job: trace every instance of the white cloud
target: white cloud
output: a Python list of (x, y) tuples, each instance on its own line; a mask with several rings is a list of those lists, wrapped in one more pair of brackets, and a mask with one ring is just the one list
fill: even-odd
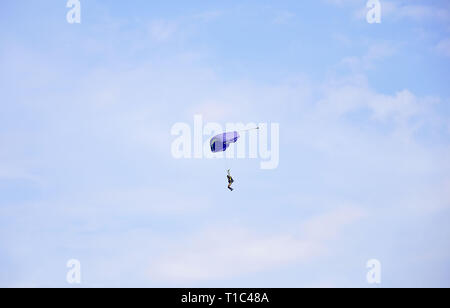
[(338, 116), (344, 115), (348, 113), (366, 108), (371, 111), (371, 118), (383, 121), (391, 119), (398, 122), (406, 120), (422, 111), (421, 109), (430, 104), (437, 102), (431, 98), (419, 99), (413, 95), (410, 91), (406, 90), (399, 91), (394, 96), (380, 94), (371, 90), (364, 79), (355, 78), (357, 79), (346, 79), (332, 82), (325, 87), (324, 98), (318, 102), (319, 112), (323, 114), (334, 114)]
[(165, 253), (162, 257), (151, 264), (149, 271), (150, 277), (157, 278), (170, 282), (187, 282), (219, 280), (273, 269), (295, 263), (309, 262), (312, 258), (326, 254), (327, 250), (325, 245), (328, 240), (338, 241), (339, 235), (343, 228), (354, 223), (363, 217), (361, 210), (353, 208), (342, 208), (303, 223), (299, 229), (306, 232), (293, 233), (288, 231), (283, 233), (266, 235), (245, 228), (233, 226), (225, 227), (215, 227), (203, 230), (196, 235), (178, 241), (173, 251)]

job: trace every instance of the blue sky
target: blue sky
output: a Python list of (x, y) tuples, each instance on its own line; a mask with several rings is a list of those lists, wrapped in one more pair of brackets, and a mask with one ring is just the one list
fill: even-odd
[[(105, 1), (81, 0), (81, 24), (66, 23), (66, 1), (2, 1), (0, 9), (0, 286), (71, 286), (66, 283), (67, 261), (74, 258), (82, 263), (82, 286), (215, 287), (371, 287), (366, 281), (366, 261), (375, 258), (382, 263), (382, 287), (450, 286), (450, 104), (450, 6), (447, 1), (382, 1), (382, 24), (366, 23), (366, 0), (283, 1), (131, 1)], [(193, 125), (194, 114), (202, 114), (205, 122), (280, 123), (280, 164), (276, 170), (260, 170), (258, 160), (247, 159), (224, 162), (212, 160), (175, 160), (171, 154), (171, 127), (179, 121)], [(231, 166), (236, 182), (232, 195), (226, 188), (226, 166)]]

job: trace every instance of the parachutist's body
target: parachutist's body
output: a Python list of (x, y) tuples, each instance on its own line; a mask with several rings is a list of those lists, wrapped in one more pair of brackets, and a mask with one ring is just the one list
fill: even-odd
[(228, 185), (228, 189), (231, 191), (233, 191), (233, 188), (230, 186), (232, 185), (234, 181), (230, 174), (230, 170), (227, 171), (228, 175), (227, 173)]

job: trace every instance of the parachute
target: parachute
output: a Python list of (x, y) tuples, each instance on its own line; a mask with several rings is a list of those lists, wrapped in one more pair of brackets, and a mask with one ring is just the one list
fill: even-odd
[(237, 141), (240, 137), (239, 133), (236, 131), (232, 132), (230, 132), (221, 134), (214, 137), (210, 140), (210, 144), (211, 150), (214, 153), (222, 152), (227, 150), (231, 143), (236, 143)]

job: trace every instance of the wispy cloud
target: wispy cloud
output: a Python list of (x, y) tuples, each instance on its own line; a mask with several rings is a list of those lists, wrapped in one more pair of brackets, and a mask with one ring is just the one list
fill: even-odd
[(293, 263), (306, 263), (313, 258), (327, 253), (326, 242), (330, 240), (339, 241), (339, 234), (343, 229), (359, 220), (363, 215), (360, 209), (343, 208), (312, 219), (303, 223), (297, 228), (305, 232), (294, 234), (288, 231), (278, 234), (261, 235), (247, 228), (236, 226), (213, 227), (202, 231), (195, 235), (183, 240), (185, 244), (177, 243), (174, 251), (166, 252), (162, 258), (152, 263), (149, 270), (149, 276), (159, 278), (172, 283), (218, 280), (245, 275), (251, 273), (269, 271), (275, 268), (286, 266)]
[(160, 19), (162, 20), (158, 20), (152, 21), (149, 27), (149, 33), (151, 37), (151, 38), (158, 42), (164, 42), (170, 40), (175, 34), (178, 28), (178, 27), (177, 23), (170, 21), (164, 20)]
[(42, 184), (42, 182), (39, 176), (35, 175), (25, 170), (28, 168), (20, 168), (9, 165), (0, 164), (0, 179), (9, 180), (20, 180), (29, 181), (33, 182), (37, 184)]
[(439, 51), (437, 52), (445, 56), (450, 57), (450, 38), (448, 38), (440, 41), (439, 42), (436, 46), (436, 50)]
[(281, 12), (277, 12), (275, 18), (273, 19), (273, 23), (278, 24), (284, 24), (288, 23), (296, 16), (293, 12), (287, 11), (279, 11)]
[(197, 18), (203, 21), (204, 22), (210, 22), (218, 19), (225, 14), (224, 13), (224, 12), (220, 10), (210, 10), (212, 11), (207, 11), (199, 13), (194, 15), (194, 18)]
[(367, 51), (365, 55), (359, 57), (355, 56), (347, 57), (343, 59), (340, 64), (348, 67), (354, 71), (369, 70), (376, 69), (378, 62), (391, 57), (398, 53), (400, 47), (400, 43), (386, 42), (377, 42), (369, 44)]

